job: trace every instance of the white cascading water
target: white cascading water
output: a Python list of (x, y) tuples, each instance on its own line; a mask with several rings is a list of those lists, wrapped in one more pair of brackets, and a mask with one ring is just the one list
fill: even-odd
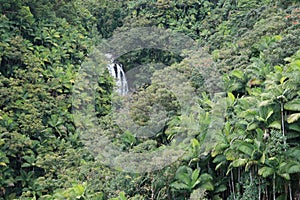
[(116, 90), (118, 94), (123, 96), (127, 94), (128, 92), (128, 84), (126, 79), (125, 72), (123, 70), (122, 65), (114, 62), (114, 60), (112, 60), (111, 63), (107, 67), (111, 76), (116, 80), (117, 89)]

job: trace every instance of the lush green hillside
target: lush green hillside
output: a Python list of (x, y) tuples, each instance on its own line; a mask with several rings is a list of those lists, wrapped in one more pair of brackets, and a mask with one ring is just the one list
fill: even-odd
[[(300, 199), (300, 5), (297, 0), (151, 0), (127, 1), (109, 0), (52, 0), (0, 0), (0, 50), (0, 199), (194, 199), (233, 199), (237, 200), (268, 199)], [(132, 94), (129, 103), (133, 106), (130, 115), (140, 127), (152, 121), (149, 115), (153, 105), (159, 104), (167, 111), (168, 119), (158, 133), (146, 139), (138, 136), (133, 132), (123, 131), (114, 121), (112, 100), (118, 102), (113, 95), (114, 79), (106, 74), (98, 78), (95, 111), (104, 131), (113, 144), (124, 152), (146, 153), (160, 150), (175, 143), (178, 137), (185, 141), (185, 153), (176, 161), (161, 169), (143, 173), (128, 173), (106, 166), (87, 149), (81, 137), (85, 133), (77, 130), (74, 120), (72, 92), (80, 68), (97, 45), (106, 39), (128, 30), (147, 26), (174, 30), (195, 40), (197, 45), (184, 55), (179, 55), (159, 49), (143, 49), (130, 52), (116, 59), (129, 71), (138, 65), (161, 62), (167, 66), (163, 70), (147, 69), (146, 74), (153, 73), (150, 84), (139, 84), (149, 77), (142, 76), (138, 79), (136, 92)], [(192, 114), (185, 114), (183, 106), (177, 98), (177, 92), (193, 93), (191, 97), (186, 95), (184, 101), (193, 101)], [(178, 83), (178, 89), (171, 92), (162, 79)], [(213, 94), (221, 89), (224, 93), (217, 100), (212, 98)], [(181, 78), (190, 83), (192, 87), (180, 82)], [(123, 123), (130, 123), (126, 118)], [(176, 77), (171, 73), (176, 71)]]

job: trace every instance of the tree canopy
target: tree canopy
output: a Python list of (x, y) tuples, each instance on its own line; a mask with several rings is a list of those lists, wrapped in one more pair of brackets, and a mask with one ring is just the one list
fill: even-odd
[[(237, 200), (300, 199), (300, 194), (300, 3), (296, 0), (142, 0), (137, 1), (99, 0), (0, 0), (0, 190), (0, 199), (109, 199), (113, 200), (170, 199), (232, 199)], [(118, 56), (114, 61), (123, 65), (133, 90), (129, 97), (119, 97), (114, 91), (116, 85), (97, 53), (98, 47), (109, 42), (111, 38), (141, 27), (155, 27), (159, 30), (165, 30), (167, 35), (148, 35), (145, 41), (165, 41), (175, 33), (186, 36), (194, 42), (191, 48), (180, 53), (154, 48), (135, 49)], [(96, 137), (98, 129), (86, 129), (91, 125), (73, 110), (89, 104), (82, 113), (89, 115), (92, 110), (95, 114), (94, 120), (109, 143), (113, 145), (112, 153), (123, 152), (139, 156), (163, 151), (162, 157), (147, 163), (131, 161), (145, 172), (126, 171), (125, 166), (112, 167), (99, 156), (101, 139)], [(158, 167), (166, 159), (172, 157), (178, 148), (184, 152), (166, 166)], [(91, 78), (99, 66), (103, 66), (102, 74), (95, 78), (95, 82), (84, 82), (86, 77)], [(116, 45), (121, 49), (126, 49), (129, 41), (125, 38)], [(121, 107), (130, 108), (124, 117), (114, 110)], [(90, 87), (96, 91), (92, 99), (87, 95)], [(127, 156), (117, 162), (126, 162)], [(79, 71), (86, 66), (89, 71)], [(80, 77), (84, 81), (77, 84)], [(90, 143), (84, 142), (87, 136)]]

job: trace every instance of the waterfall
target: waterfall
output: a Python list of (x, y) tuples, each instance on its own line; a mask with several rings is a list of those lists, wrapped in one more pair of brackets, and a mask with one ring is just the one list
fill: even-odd
[(119, 95), (126, 95), (128, 91), (128, 84), (126, 79), (125, 72), (123, 70), (122, 65), (117, 63), (112, 60), (111, 63), (107, 67), (111, 76), (116, 80), (117, 89), (116, 90)]

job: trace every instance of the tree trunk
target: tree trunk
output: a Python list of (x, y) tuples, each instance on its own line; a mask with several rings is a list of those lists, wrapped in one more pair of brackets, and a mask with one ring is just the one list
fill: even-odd
[(232, 189), (234, 200), (236, 199), (235, 192), (234, 179), (233, 173), (231, 169), (231, 179)]
[(258, 190), (259, 195), (258, 200), (261, 200), (261, 184), (260, 177), (258, 181), (259, 181), (259, 188), (258, 186), (259, 192)]
[(240, 184), (241, 172), (241, 168), (238, 168), (238, 181)]
[(266, 186), (266, 200), (270, 199), (268, 197), (268, 191), (269, 193), (268, 188), (268, 186)]
[(290, 182), (288, 186), (289, 188), (289, 194), (290, 200), (293, 200), (292, 193), (291, 183)]
[(275, 178), (276, 180), (276, 175), (274, 172), (273, 177), (273, 200), (276, 200), (276, 189), (275, 185), (276, 183)]
[[(281, 123), (282, 135), (285, 136), (285, 130), (284, 115), (284, 108), (283, 99), (281, 99)], [(286, 145), (286, 141), (284, 138), (284, 147)]]

